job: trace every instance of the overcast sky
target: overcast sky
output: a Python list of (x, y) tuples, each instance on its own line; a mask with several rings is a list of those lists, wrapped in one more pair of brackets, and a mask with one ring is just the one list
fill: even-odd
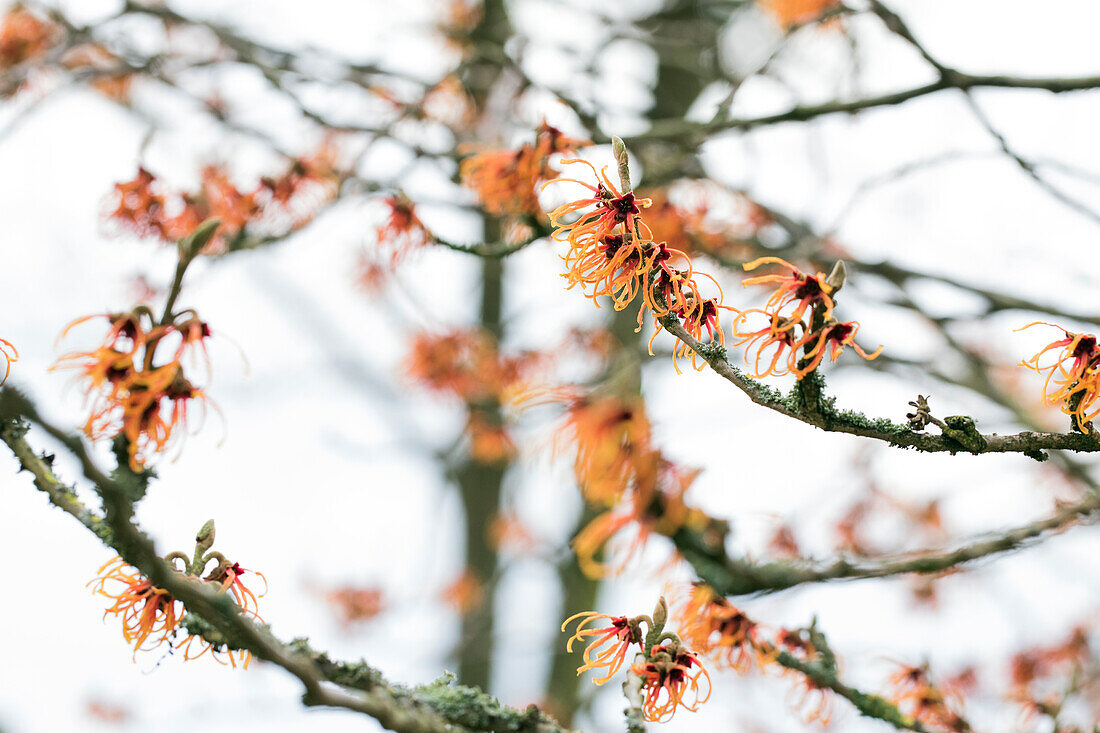
[[(449, 251), (430, 251), (408, 263), (387, 299), (372, 302), (354, 285), (355, 256), (372, 242), (375, 207), (342, 206), (280, 245), (194, 266), (180, 303), (194, 308), (214, 327), (214, 379), (208, 390), (223, 414), (186, 442), (177, 461), (167, 461), (137, 515), (162, 550), (185, 549), (206, 518), (217, 518), (219, 550), (266, 575), (270, 588), (260, 612), (282, 639), (304, 635), (337, 657), (366, 658), (398, 683), (428, 682), (446, 670), (459, 623), (437, 594), (460, 573), (460, 507), (429, 455), (460, 431), (462, 414), (409, 387), (399, 370), (411, 331), (469, 323), (477, 261)], [(825, 228), (836, 222), (860, 183), (904, 163), (951, 150), (969, 156), (883, 186), (860, 200), (841, 221), (836, 238), (865, 260), (886, 259), (1048, 302), (1096, 311), (1096, 225), (1051, 199), (1002, 157), (956, 93), (942, 93), (895, 107), (725, 137), (707, 147), (711, 174)], [(172, 733), (374, 730), (375, 723), (355, 714), (304, 710), (297, 682), (259, 663), (247, 673), (149, 652), (133, 660), (114, 618), (102, 620), (104, 601), (84, 586), (112, 553), (46, 501), (10, 457), (0, 456), (1, 548), (5, 577), (0, 628), (0, 728), (7, 733), (150, 729)], [(1037, 519), (1064, 493), (1052, 472), (1021, 456), (929, 456), (868, 445), (845, 435), (827, 435), (758, 408), (709, 372), (678, 376), (663, 358), (647, 366), (644, 375), (657, 442), (678, 461), (705, 468), (691, 496), (708, 511), (734, 521), (736, 548), (762, 554), (768, 534), (784, 519), (803, 527), (807, 549), (825, 555), (832, 545), (831, 525), (866, 484), (851, 468), (858, 453), (890, 492), (916, 500), (940, 496), (947, 529), (962, 535)], [(20, 347), (11, 383), (28, 391), (55, 422), (82, 424), (82, 397), (67, 374), (47, 371), (60, 352), (56, 335), (74, 317), (129, 307), (133, 275), (167, 283), (174, 263), (171, 250), (107, 233), (100, 216), (112, 184), (133, 177), (146, 127), (89, 90), (53, 96), (0, 142), (1, 336)], [(1080, 528), (1036, 548), (942, 581), (939, 609), (914, 609), (907, 580), (871, 581), (789, 592), (745, 603), (750, 615), (772, 625), (804, 625), (814, 613), (857, 683), (876, 684), (891, 660), (931, 660), (947, 672), (969, 662), (1000, 659), (1027, 643), (1051, 643), (1096, 611), (1100, 540)], [(1089, 2), (900, 0), (892, 4), (937, 56), (966, 72), (1041, 75), (1096, 74), (1100, 4)], [(225, 2), (172, 2), (190, 14), (220, 19), (282, 46), (315, 45), (358, 57), (386, 58), (424, 75), (454, 62), (425, 38), (432, 2)], [(519, 557), (506, 572), (495, 693), (516, 706), (537, 700), (547, 670), (545, 650), (563, 646), (548, 564)], [(1034, 158), (1054, 158), (1100, 172), (1100, 93), (985, 92), (975, 97), (1015, 145)], [(549, 343), (575, 323), (597, 324), (603, 313), (561, 283), (559, 253), (543, 242), (507, 259), (506, 315), (515, 345)], [(719, 693), (696, 715), (680, 713), (666, 730), (801, 731), (798, 717), (781, 711), (788, 681), (715, 675)], [(532, 72), (554, 85), (569, 77), (572, 44), (601, 45), (600, 22), (580, 3), (514, 2), (517, 25), (532, 37)], [(509, 477), (518, 514), (547, 538), (565, 537), (579, 504), (569, 471), (548, 459), (544, 431)], [(206, 123), (184, 117), (174, 131), (156, 136), (141, 161), (184, 182), (205, 159), (243, 157), (259, 170), (268, 162)], [(632, 133), (648, 103), (653, 61), (637, 42), (608, 45), (596, 96), (612, 109), (604, 120)], [(795, 43), (782, 69), (803, 100), (818, 102), (847, 92), (845, 42), (838, 34), (815, 30)], [(939, 353), (931, 328), (897, 311), (864, 307), (876, 284), (854, 273), (843, 307), (863, 323), (864, 343), (907, 357)], [(859, 89), (871, 94), (929, 80), (912, 52), (861, 18), (851, 28), (860, 41)], [(845, 405), (899, 420), (924, 382), (862, 373), (838, 373), (829, 382)], [(597, 611), (646, 613), (670, 578), (653, 573), (667, 549), (655, 542), (640, 571), (611, 583)], [(342, 584), (381, 585), (394, 609), (353, 632), (340, 628), (320, 594)], [(741, 18), (723, 39), (723, 56), (732, 67), (754, 62), (779, 36), (763, 15)], [(1044, 343), (1041, 333), (1013, 333), (1027, 315), (1011, 312), (981, 324), (987, 345), (1009, 366)], [(936, 414), (974, 413), (988, 430), (1010, 430), (1009, 417), (971, 396), (936, 387)], [(737, 115), (786, 107), (791, 91), (751, 80), (738, 97)], [(622, 700), (613, 682), (582, 724), (589, 731), (620, 731)], [(929, 310), (973, 307), (956, 293), (929, 287), (921, 296)], [(124, 724), (97, 723), (87, 713), (90, 701), (126, 710)], [(840, 731), (884, 730), (836, 704)], [(1065, 187), (1100, 207), (1100, 189), (1067, 177)], [(297, 127), (257, 111), (294, 145)], [(0, 129), (13, 118), (19, 99), (0, 106)], [(64, 6), (86, 12), (113, 4), (70, 1)], [(730, 302), (748, 305), (752, 294), (730, 286)], [(984, 718), (989, 730), (1007, 730), (1014, 720)], [(58, 456), (60, 475), (76, 478), (71, 460)], [(424, 173), (411, 188), (443, 190)], [(463, 219), (441, 223), (472, 237)], [(242, 74), (240, 94), (251, 94), (253, 81)]]

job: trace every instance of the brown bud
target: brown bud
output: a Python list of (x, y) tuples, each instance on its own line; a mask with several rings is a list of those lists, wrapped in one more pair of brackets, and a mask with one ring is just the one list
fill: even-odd
[(653, 613), (653, 626), (655, 630), (659, 630), (663, 629), (667, 621), (668, 615), (668, 605), (665, 598), (661, 596), (658, 601)]

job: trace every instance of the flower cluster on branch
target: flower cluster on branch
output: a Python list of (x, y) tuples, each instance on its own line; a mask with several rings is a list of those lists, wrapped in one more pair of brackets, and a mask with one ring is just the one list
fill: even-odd
[(492, 149), (482, 151), (465, 158), (460, 165), (460, 176), (464, 184), (476, 192), (481, 205), (486, 211), (497, 216), (518, 217), (536, 217), (541, 215), (537, 189), (541, 183), (556, 178), (559, 174), (550, 164), (552, 155), (571, 152), (588, 143), (584, 141), (571, 139), (552, 126), (543, 123), (536, 132), (535, 144), (525, 144), (515, 150)]
[[(558, 436), (559, 450), (567, 449), (573, 452), (574, 473), (584, 499), (603, 511), (576, 535), (572, 544), (581, 568), (588, 576), (597, 577), (622, 570), (628, 561), (644, 547), (652, 533), (669, 536), (684, 528), (704, 532), (712, 523), (711, 519), (685, 502), (685, 496), (699, 472), (679, 465), (665, 457), (651, 442), (651, 430), (641, 399), (625, 400), (612, 396), (581, 396), (568, 400), (566, 417)], [(611, 564), (596, 559), (609, 540), (627, 530), (635, 531), (635, 535), (627, 551)]]
[(179, 441), (187, 430), (190, 416), (196, 407), (203, 410), (212, 405), (204, 390), (189, 378), (184, 362), (204, 364), (207, 379), (210, 365), (205, 343), (211, 335), (210, 327), (193, 311), (183, 311), (165, 324), (157, 322), (147, 307), (140, 306), (129, 312), (101, 314), (79, 318), (68, 325), (62, 333), (62, 339), (74, 328), (84, 323), (101, 319), (108, 323), (107, 331), (100, 345), (88, 351), (74, 351), (61, 356), (54, 369), (75, 369), (91, 411), (82, 429), (92, 439), (124, 437), (132, 471), (140, 472), (151, 456), (162, 453)]
[[(655, 239), (644, 212), (653, 202), (636, 196), (631, 190), (620, 191), (603, 171), (582, 160), (564, 160), (589, 166), (596, 185), (578, 179), (558, 178), (551, 182), (571, 182), (586, 187), (592, 195), (565, 203), (550, 213), (554, 239), (568, 243), (564, 258), (568, 288), (580, 286), (585, 295), (595, 300), (606, 296), (618, 311), (641, 299), (637, 322), (640, 329), (647, 313), (654, 319), (654, 333), (649, 348), (662, 328), (662, 318), (674, 317), (696, 342), (725, 345), (725, 332), (719, 320), (722, 311), (735, 312), (733, 331), (736, 346), (746, 346), (746, 362), (756, 365), (754, 376), (794, 374), (799, 380), (815, 370), (827, 353), (834, 362), (848, 345), (867, 360), (877, 358), (883, 347), (869, 354), (854, 342), (860, 324), (833, 319), (834, 294), (843, 284), (843, 268), (828, 280), (823, 273), (807, 275), (778, 257), (763, 257), (744, 265), (747, 271), (764, 264), (778, 264), (790, 272), (746, 279), (744, 285), (777, 283), (778, 287), (764, 307), (740, 311), (723, 303), (722, 288), (713, 276), (696, 270), (688, 253)], [(694, 349), (678, 337), (673, 353), (674, 365), (679, 372), (678, 359), (690, 357), (695, 369), (704, 369)], [(744, 326), (753, 313), (767, 318), (767, 324), (756, 330)], [(619, 152), (624, 183), (628, 176), (624, 149)], [(706, 298), (699, 282), (705, 281), (717, 295)], [(666, 224), (660, 229), (666, 233), (680, 233)]]
[[(724, 331), (719, 322), (720, 311), (733, 309), (724, 305), (721, 288), (712, 276), (694, 270), (690, 256), (686, 252), (669, 247), (666, 242), (656, 242), (641, 212), (653, 202), (637, 197), (631, 190), (620, 191), (607, 175), (583, 159), (562, 161), (589, 166), (596, 185), (574, 178), (559, 178), (551, 182), (571, 182), (589, 189), (591, 195), (561, 205), (550, 213), (554, 239), (568, 243), (568, 251), (562, 256), (568, 271), (564, 274), (569, 288), (580, 286), (585, 295), (594, 300), (608, 297), (616, 310), (623, 310), (642, 296), (637, 321), (640, 330), (647, 313), (654, 319), (655, 328), (654, 339), (661, 328), (659, 318), (675, 315), (693, 337), (724, 343)], [(697, 370), (706, 366), (696, 362), (694, 352), (678, 339), (674, 355), (674, 365), (680, 357), (690, 357)], [(705, 280), (716, 293), (716, 297), (705, 297), (698, 280)]]
[(107, 204), (107, 219), (124, 231), (169, 243), (174, 242), (189, 234), (206, 219), (216, 218), (223, 224), (219, 232), (207, 244), (203, 252), (214, 255), (246, 246), (250, 237), (284, 236), (310, 222), (324, 204), (336, 195), (342, 175), (337, 166), (337, 149), (330, 140), (309, 156), (293, 160), (278, 176), (263, 177), (250, 189), (239, 188), (224, 167), (210, 164), (201, 170), (199, 188), (193, 192), (168, 189), (151, 171), (139, 167), (134, 179), (116, 184)]
[[(1020, 365), (1046, 376), (1042, 393), (1044, 404), (1058, 405), (1065, 414), (1072, 416), (1075, 428), (1083, 432), (1089, 432), (1088, 424), (1100, 413), (1100, 347), (1095, 336), (1091, 334), (1074, 333), (1061, 329), (1065, 336), (1050, 343), (1029, 359), (1021, 361)], [(1054, 354), (1054, 361), (1046, 365), (1040, 364), (1048, 354)], [(1042, 325), (1060, 328), (1046, 322), (1034, 322), (1023, 327)]]
[[(882, 351), (882, 346), (872, 353), (866, 352), (853, 340), (860, 327), (857, 322), (840, 322), (833, 318), (834, 294), (843, 285), (843, 269), (828, 279), (822, 272), (809, 276), (781, 258), (768, 256), (744, 264), (744, 270), (753, 270), (764, 264), (776, 264), (789, 271), (785, 274), (764, 275), (743, 280), (743, 285), (774, 284), (778, 286), (763, 307), (741, 311), (733, 322), (734, 346), (746, 346), (745, 362), (755, 368), (754, 377), (793, 375), (798, 379), (802, 379), (817, 368), (827, 352), (834, 363), (845, 347), (850, 346), (865, 359), (875, 359)], [(766, 318), (766, 325), (754, 331), (744, 325), (753, 313)]]
[[(251, 652), (215, 643), (201, 636), (181, 633), (182, 605), (168, 590), (157, 586), (117, 556), (103, 565), (90, 585), (96, 593), (114, 602), (104, 613), (104, 617), (115, 616), (121, 620), (123, 637), (133, 647), (135, 660), (139, 651), (151, 651), (168, 642), (188, 660), (200, 657), (209, 652), (220, 663), (247, 668), (251, 660)], [(210, 549), (214, 540), (214, 524), (211, 520), (197, 533), (195, 553), (191, 557), (181, 552), (170, 553), (165, 558), (179, 575), (190, 582), (208, 584), (227, 595), (241, 614), (260, 622), (257, 594), (241, 579), (249, 572), (220, 553)], [(266, 581), (261, 573), (253, 573), (259, 578)]]
[[(587, 643), (582, 655), (583, 663), (577, 670), (578, 676), (586, 671), (603, 669), (604, 675), (593, 680), (598, 686), (606, 683), (620, 670), (632, 649), (637, 646), (636, 659), (630, 667), (630, 673), (640, 678), (643, 692), (642, 712), (646, 721), (664, 722), (672, 718), (678, 707), (693, 712), (709, 699), (711, 692), (710, 675), (700, 662), (698, 656), (687, 647), (676, 634), (664, 631), (668, 612), (666, 601), (661, 598), (652, 616), (642, 615), (630, 618), (587, 611), (570, 616), (562, 625), (562, 632), (576, 619), (581, 619), (567, 643), (567, 652), (571, 653), (575, 642)], [(606, 626), (594, 627), (589, 624), (606, 621)], [(643, 623), (648, 631), (642, 634)]]

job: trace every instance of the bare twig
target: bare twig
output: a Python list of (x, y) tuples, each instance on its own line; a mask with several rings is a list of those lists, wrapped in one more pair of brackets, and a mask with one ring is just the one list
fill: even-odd
[(719, 593), (732, 596), (773, 592), (808, 583), (887, 577), (911, 573), (937, 574), (977, 560), (1023, 548), (1081, 523), (1094, 521), (1100, 514), (1100, 495), (1091, 494), (1083, 500), (1062, 506), (1046, 518), (972, 540), (954, 549), (922, 550), (888, 557), (862, 558), (841, 557), (828, 562), (794, 561), (756, 562), (728, 556), (724, 550), (700, 535), (685, 529), (678, 531), (672, 538), (687, 561), (692, 564), (699, 576)]

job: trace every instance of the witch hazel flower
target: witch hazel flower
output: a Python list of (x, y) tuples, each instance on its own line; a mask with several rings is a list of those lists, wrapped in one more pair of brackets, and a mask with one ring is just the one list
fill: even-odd
[[(870, 353), (854, 342), (860, 326), (857, 321), (841, 322), (834, 318), (835, 296), (844, 283), (846, 272), (841, 260), (828, 277), (822, 271), (811, 276), (779, 257), (767, 256), (745, 263), (744, 270), (750, 271), (764, 265), (776, 265), (788, 271), (752, 277), (743, 281), (743, 285), (776, 285), (763, 308), (751, 308), (739, 313), (733, 324), (734, 346), (745, 346), (745, 363), (752, 368), (754, 377), (794, 375), (800, 381), (815, 370), (827, 354), (834, 363), (849, 345), (862, 359), (873, 360), (881, 354), (882, 346)], [(761, 326), (748, 325), (752, 319), (764, 322)]]
[(629, 672), (640, 681), (642, 693), (642, 713), (645, 721), (662, 722), (670, 720), (679, 707), (693, 712), (709, 698), (711, 689), (710, 677), (695, 653), (688, 649), (676, 634), (664, 631), (669, 607), (662, 596), (659, 600), (652, 616), (641, 615), (631, 618), (587, 611), (576, 614), (565, 621), (563, 631), (576, 619), (581, 619), (567, 644), (567, 652), (571, 653), (576, 642), (587, 642), (577, 674), (598, 669), (604, 673), (592, 681), (602, 686), (621, 670), (629, 653), (634, 650), (635, 656)]
[(140, 472), (152, 456), (164, 453), (187, 433), (195, 409), (205, 410), (213, 406), (203, 389), (192, 381), (195, 361), (204, 364), (205, 378), (209, 378), (209, 360), (205, 343), (211, 335), (210, 327), (191, 310), (181, 312), (161, 325), (146, 306), (139, 306), (130, 312), (100, 314), (76, 319), (62, 331), (63, 339), (76, 327), (94, 320), (106, 320), (107, 330), (98, 346), (89, 350), (69, 352), (60, 357), (51, 369), (71, 369), (77, 372), (77, 380), (82, 386), (89, 412), (82, 431), (92, 439), (125, 438), (131, 471)]
[[(655, 337), (671, 317), (677, 319), (694, 340), (724, 343), (724, 333), (718, 321), (719, 311), (732, 309), (722, 304), (722, 290), (713, 277), (695, 271), (690, 256), (684, 251), (654, 240), (652, 231), (645, 221), (645, 211), (652, 201), (637, 196), (629, 187), (625, 145), (617, 139), (614, 148), (620, 168), (621, 188), (611, 181), (605, 168), (600, 170), (587, 161), (578, 159), (563, 160), (563, 164), (581, 164), (589, 168), (593, 182), (574, 178), (558, 178), (547, 183), (572, 182), (588, 190), (590, 194), (565, 203), (550, 212), (553, 239), (569, 246), (562, 256), (568, 289), (578, 286), (598, 307), (600, 298), (608, 298), (616, 310), (623, 310), (639, 299), (638, 330), (642, 328), (647, 313), (654, 319)], [(690, 357), (695, 368), (700, 370), (706, 365), (698, 363), (694, 350), (679, 339), (674, 350), (674, 366), (679, 373), (679, 358)], [(707, 297), (699, 283), (707, 281), (716, 292), (716, 297)]]
[[(581, 619), (567, 643), (567, 653), (572, 653), (574, 642), (588, 642), (581, 657), (585, 663), (578, 668), (577, 675), (590, 670), (603, 669), (606, 674), (593, 680), (595, 684), (602, 685), (615, 675), (623, 665), (631, 645), (641, 643), (641, 631), (637, 624), (631, 625), (631, 621), (625, 616), (613, 616), (592, 611), (584, 611), (570, 617), (562, 624), (561, 631), (565, 631), (566, 627), (576, 619)], [(602, 621), (607, 623), (603, 626), (589, 626)]]
[[(1021, 361), (1019, 365), (1046, 376), (1043, 387), (1042, 396), (1044, 404), (1060, 406), (1062, 412), (1072, 417), (1076, 428), (1083, 432), (1089, 432), (1088, 423), (1100, 413), (1100, 348), (1096, 335), (1071, 332), (1049, 323), (1038, 321), (1023, 326), (1019, 331), (1039, 324), (1060, 329), (1064, 336), (1051, 342), (1029, 359)], [(1048, 354), (1054, 356), (1050, 364), (1043, 364)]]
[[(252, 655), (246, 650), (232, 649), (227, 646), (181, 630), (185, 608), (167, 589), (158, 586), (119, 556), (104, 564), (89, 584), (95, 593), (114, 602), (104, 611), (104, 618), (115, 616), (121, 620), (123, 639), (133, 647), (135, 660), (139, 652), (154, 650), (166, 643), (183, 652), (184, 658), (188, 660), (200, 657), (209, 652), (219, 663), (247, 667)], [(266, 591), (266, 580), (262, 574), (246, 570), (217, 551), (211, 551), (215, 534), (214, 523), (212, 519), (197, 533), (195, 552), (190, 556), (182, 552), (173, 552), (163, 557), (174, 575), (182, 581), (214, 587), (217, 592), (227, 594), (242, 615), (263, 622), (258, 613), (258, 600)], [(257, 594), (243, 578), (248, 572), (265, 581), (265, 591)]]

